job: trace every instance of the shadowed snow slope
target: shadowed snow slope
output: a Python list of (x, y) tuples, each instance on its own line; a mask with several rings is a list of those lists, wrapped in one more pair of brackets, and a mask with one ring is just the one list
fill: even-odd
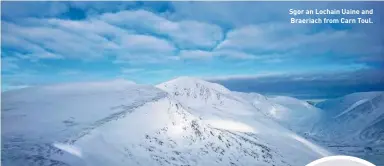
[(313, 136), (312, 137), (327, 146), (331, 147), (334, 151), (338, 151), (343, 154), (361, 157), (372, 162), (377, 165), (380, 166), (384, 165), (384, 159), (383, 155), (384, 151), (384, 92), (363, 92), (359, 93), (355, 93), (335, 99), (325, 101), (317, 104), (316, 106), (323, 109), (324, 113), (321, 120), (312, 131)]
[(363, 93), (355, 93), (339, 98), (322, 102), (317, 104), (318, 107), (323, 109), (325, 113), (317, 131), (319, 135), (331, 138), (344, 138), (342, 139), (337, 139), (345, 142), (362, 143), (366, 144), (368, 142), (376, 144), (384, 144), (384, 127), (382, 122), (384, 115), (384, 92), (365, 92)]
[(294, 165), (305, 165), (311, 161), (330, 154), (329, 152), (286, 129), (266, 115), (250, 101), (234, 93), (219, 85), (192, 78), (184, 77), (154, 87), (135, 84), (130, 82), (117, 81), (98, 83), (81, 83), (29, 88), (2, 93), (2, 165), (79, 165), (102, 166), (111, 165), (115, 166), (124, 165), (170, 165), (174, 166), (183, 165), (245, 165), (274, 165), (279, 166)]

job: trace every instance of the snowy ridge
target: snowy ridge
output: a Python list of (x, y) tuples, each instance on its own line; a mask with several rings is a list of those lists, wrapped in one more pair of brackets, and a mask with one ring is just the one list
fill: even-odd
[(363, 104), (368, 101), (370, 100), (367, 99), (362, 99), (358, 101), (353, 104), (347, 109), (334, 117), (335, 118), (337, 118), (351, 111), (357, 107)]
[(66, 84), (42, 87), (36, 87), (2, 93), (3, 153), (2, 160), (4, 165), (96, 165), (134, 165), (170, 165), (174, 166), (191, 165), (273, 165), (277, 166), (296, 165), (304, 165), (311, 161), (331, 154), (329, 151), (287, 129), (279, 123), (278, 119), (267, 116), (268, 108), (275, 108), (276, 110), (289, 108), (279, 104), (270, 99), (258, 94), (247, 95), (236, 92), (232, 92), (220, 85), (189, 77), (182, 77), (159, 85), (155, 87), (135, 84), (130, 82), (116, 81), (97, 83), (86, 83)]
[[(115, 81), (102, 83), (96, 86), (90, 86), (89, 83), (73, 84), (66, 84), (61, 90), (60, 85), (41, 87), (29, 88), (22, 90), (11, 91), (2, 94), (2, 127), (2, 147), (7, 153), (3, 154), (3, 164), (22, 165), (28, 163), (31, 165), (41, 165), (57, 163), (63, 163), (51, 158), (51, 155), (57, 153), (61, 154), (63, 153), (52, 145), (55, 142), (73, 142), (96, 128), (119, 118), (148, 102), (157, 100), (166, 96), (167, 94), (154, 88), (146, 86), (131, 84), (119, 84), (108, 90), (106, 88), (112, 85), (117, 85)], [(80, 88), (84, 86), (85, 90)], [(96, 83), (90, 83), (92, 85)]]
[(384, 92), (361, 92), (359, 93), (354, 93), (341, 97), (334, 99), (326, 100), (322, 102), (317, 103), (316, 106), (317, 107), (323, 109), (329, 115), (334, 117), (335, 116), (346, 110), (353, 105), (359, 101), (363, 100), (371, 100), (376, 97), (381, 95)]

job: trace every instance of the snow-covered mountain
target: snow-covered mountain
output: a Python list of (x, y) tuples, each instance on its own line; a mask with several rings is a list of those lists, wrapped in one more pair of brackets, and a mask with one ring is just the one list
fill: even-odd
[(322, 136), (341, 138), (344, 139), (337, 139), (345, 142), (362, 143), (366, 144), (368, 142), (374, 144), (384, 144), (384, 125), (383, 127), (384, 119), (384, 92), (364, 92), (360, 93), (355, 93), (339, 98), (318, 103), (316, 106), (324, 110), (324, 112), (322, 120), (318, 126), (317, 132)]
[(231, 91), (221, 85), (213, 83), (190, 77), (180, 77), (173, 80), (155, 86), (167, 92), (176, 98), (180, 102), (189, 107), (193, 108), (197, 110), (202, 110), (199, 112), (223, 112), (231, 114), (240, 115), (248, 115), (253, 113), (253, 107), (243, 103), (247, 102), (242, 99), (242, 98), (232, 95)]
[(322, 115), (321, 121), (316, 124), (316, 126), (311, 133), (314, 133), (313, 138), (317, 140), (323, 144), (340, 153), (361, 157), (371, 161), (378, 165), (384, 165), (384, 92), (363, 92), (359, 93), (355, 93), (338, 98), (324, 101), (315, 105), (322, 109), (324, 113)]
[[(204, 116), (211, 116), (212, 114), (226, 116), (239, 117), (243, 120), (252, 117), (259, 119), (256, 121), (261, 121), (261, 119), (269, 118), (289, 128), (292, 128), (296, 131), (308, 132), (319, 119), (321, 111), (304, 101), (289, 97), (281, 96), (271, 98), (255, 93), (251, 93), (233, 92), (218, 84), (208, 82), (194, 78), (188, 77), (179, 77), (178, 78), (155, 86), (166, 91), (175, 97), (179, 101), (193, 110), (197, 114)], [(251, 122), (256, 122), (252, 118)]]
[(285, 127), (299, 133), (305, 134), (309, 132), (320, 119), (322, 115), (322, 111), (306, 102), (295, 98), (284, 96), (266, 97), (259, 94), (253, 93), (242, 93), (242, 96), (248, 98), (256, 108), (262, 111), (266, 116), (270, 117)]
[(121, 165), (220, 165), (304, 165), (314, 160), (331, 154), (329, 151), (307, 140), (282, 126), (274, 117), (266, 116), (271, 110), (264, 109), (271, 107), (279, 108), (281, 107), (290, 108), (260, 95), (251, 94), (248, 98), (239, 93), (233, 92), (220, 85), (189, 77), (183, 77), (155, 86), (140, 85), (120, 80), (110, 82), (66, 84), (41, 87), (34, 87), (2, 93), (2, 165), (112, 165), (116, 166)]

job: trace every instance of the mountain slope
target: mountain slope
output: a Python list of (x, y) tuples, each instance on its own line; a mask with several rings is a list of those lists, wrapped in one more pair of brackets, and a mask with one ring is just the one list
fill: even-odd
[(231, 92), (235, 95), (239, 96), (244, 99), (265, 116), (270, 118), (287, 128), (299, 133), (308, 133), (320, 119), (322, 112), (321, 110), (311, 105), (304, 101), (299, 100), (291, 97), (279, 96), (271, 97), (267, 97), (260, 94), (254, 93)]
[[(324, 110), (325, 114), (318, 128), (319, 135), (329, 137), (344, 138), (339, 140), (346, 142), (362, 143), (366, 144), (368, 142), (375, 144), (383, 144), (383, 139), (379, 133), (384, 132), (383, 126), (380, 126), (384, 113), (384, 92), (364, 92), (362, 93), (355, 93), (339, 98), (318, 103), (316, 106)], [(371, 137), (372, 133), (374, 135), (379, 134), (380, 137)], [(373, 132), (373, 128), (377, 128), (377, 131)]]
[(315, 134), (312, 137), (320, 143), (331, 148), (335, 151), (337, 151), (342, 154), (357, 156), (368, 160), (378, 165), (384, 165), (384, 160), (383, 156), (384, 152), (384, 92), (363, 92), (359, 93), (355, 93), (338, 98), (324, 101), (317, 104), (316, 106), (323, 109), (324, 113), (322, 116), (321, 120), (311, 132)]
[(28, 88), (2, 93), (2, 151), (2, 160), (5, 165), (23, 165), (27, 162), (35, 163), (35, 165), (43, 165), (43, 163), (54, 163), (59, 162), (48, 157), (55, 151), (53, 143), (71, 140), (75, 140), (90, 133), (94, 129), (120, 118), (149, 102), (158, 100), (165, 97), (166, 93), (155, 88), (148, 86), (136, 85), (131, 82), (118, 80), (116, 81), (106, 82), (80, 83)]
[(176, 85), (184, 97), (175, 95), (175, 91), (167, 92), (154, 87), (134, 84), (130, 82), (118, 81), (95, 83), (68, 84), (24, 89), (2, 93), (2, 150), (2, 164), (7, 165), (110, 165), (213, 165), (304, 165), (311, 161), (330, 154), (328, 151), (306, 140), (281, 126), (265, 116), (244, 98), (234, 95), (230, 91), (219, 85), (210, 83), (200, 80), (192, 80), (184, 78), (178, 80), (187, 80), (190, 84), (179, 85), (176, 80)]
[[(306, 143), (301, 142), (303, 139), (278, 123), (281, 116), (281, 109), (290, 109), (275, 103), (273, 101), (259, 94), (253, 93), (250, 94), (238, 92), (232, 92), (221, 86), (210, 86), (212, 83), (188, 77), (182, 77), (155, 86), (166, 91), (179, 101), (189, 108), (192, 114), (197, 115), (201, 118), (203, 122), (215, 127), (227, 130), (232, 130), (256, 133), (259, 137), (270, 141), (272, 145), (280, 145), (282, 140), (287, 141), (284, 143), (290, 142), (294, 145), (303, 145), (313, 151), (310, 145), (313, 143), (307, 142)], [(328, 155), (330, 153), (320, 147), (320, 155)], [(290, 153), (289, 151), (294, 149), (286, 149), (286, 145), (281, 145), (280, 150), (286, 150), (286, 154)], [(202, 91), (207, 93), (193, 93)], [(296, 149), (300, 151), (304, 149)], [(274, 138), (279, 138), (275, 140)]]
[(319, 122), (320, 119), (323, 113), (323, 111), (313, 106), (307, 102), (305, 101), (299, 100), (295, 98), (283, 96), (275, 96), (277, 97), (268, 98), (273, 102), (278, 104), (283, 107), (279, 107), (280, 112), (279, 113), (281, 118), (278, 120), (285, 126), (289, 126), (287, 127), (291, 128), (297, 132), (304, 133), (309, 133), (310, 130), (315, 127), (316, 123)]

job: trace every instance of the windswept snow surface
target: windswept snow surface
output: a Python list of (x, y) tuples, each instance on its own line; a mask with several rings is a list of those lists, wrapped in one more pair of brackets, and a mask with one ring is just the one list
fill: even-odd
[(273, 165), (278, 166), (295, 165), (304, 165), (314, 160), (331, 154), (329, 151), (283, 127), (275, 118), (267, 116), (265, 108), (274, 108), (279, 109), (280, 105), (263, 96), (254, 94), (248, 98), (238, 93), (232, 92), (220, 85), (203, 81), (195, 78), (183, 77), (161, 84), (156, 87), (135, 84), (121, 80), (108, 82), (66, 84), (50, 86), (28, 88), (2, 93), (2, 164), (6, 166), (23, 165), (81, 165), (102, 166), (111, 165), (115, 166), (124, 165), (136, 166), (157, 165), (197, 165), (202, 166), (221, 165)]

